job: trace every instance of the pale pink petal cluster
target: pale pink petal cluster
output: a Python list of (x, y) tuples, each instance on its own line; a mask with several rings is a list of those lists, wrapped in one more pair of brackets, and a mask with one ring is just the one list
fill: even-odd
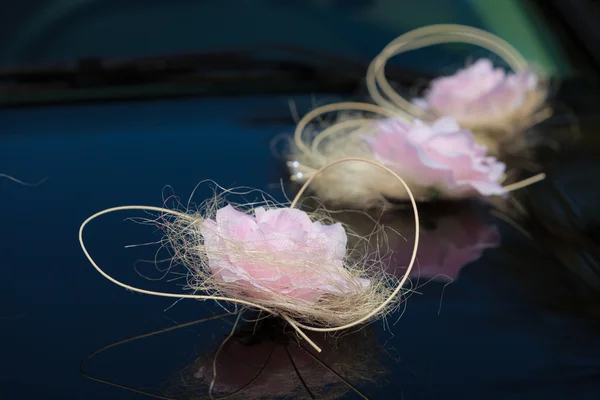
[(515, 73), (506, 73), (502, 68), (495, 68), (489, 59), (481, 59), (468, 67), (460, 70), (453, 75), (437, 78), (432, 81), (423, 98), (413, 100), (414, 104), (438, 116), (450, 116), (456, 119), (462, 126), (472, 128), (488, 125), (508, 124), (514, 122), (514, 119), (533, 113), (543, 99), (538, 89), (539, 80), (536, 74), (531, 70)]
[(213, 275), (224, 283), (235, 284), (236, 288), (256, 298), (268, 299), (278, 295), (314, 303), (325, 294), (339, 295), (355, 292), (369, 286), (369, 280), (353, 278), (344, 267), (347, 239), (346, 232), (341, 224), (325, 225), (311, 220), (307, 213), (300, 210), (289, 208), (266, 209), (261, 207), (254, 209), (254, 215), (244, 214), (229, 205), (217, 211), (215, 220), (209, 219), (203, 221), (200, 230), (204, 238), (204, 246), (208, 259), (208, 265)]
[(416, 186), (430, 188), (444, 198), (464, 198), (479, 195), (487, 196), (494, 195), (504, 195), (505, 191), (499, 182), (505, 171), (505, 164), (486, 154), (486, 147), (476, 145), (472, 131), (461, 129), (453, 118), (443, 117), (429, 125), (417, 120), (411, 124), (395, 119), (385, 119), (377, 122), (375, 136), (366, 139), (376, 159)]

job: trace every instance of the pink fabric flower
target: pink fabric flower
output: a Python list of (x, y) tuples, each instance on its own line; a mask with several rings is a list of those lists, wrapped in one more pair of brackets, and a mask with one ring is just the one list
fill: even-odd
[(486, 155), (486, 148), (476, 144), (472, 132), (467, 130), (461, 130), (456, 121), (448, 117), (442, 117), (430, 126), (418, 120), (410, 125), (400, 120), (386, 119), (377, 123), (378, 128), (376, 137), (366, 139), (377, 159), (416, 186), (430, 188), (444, 198), (463, 198), (480, 194), (485, 196), (494, 195), (504, 195), (505, 191), (499, 182), (505, 170), (505, 165), (494, 158)]
[(213, 274), (224, 282), (236, 284), (239, 289), (256, 298), (268, 299), (275, 294), (315, 303), (324, 294), (341, 294), (355, 292), (369, 285), (369, 280), (353, 278), (345, 268), (343, 262), (346, 251), (347, 235), (341, 224), (323, 225), (319, 222), (312, 222), (306, 213), (298, 209), (284, 208), (266, 210), (262, 207), (254, 209), (254, 216), (239, 212), (229, 205), (216, 211), (216, 220), (207, 219), (203, 222), (200, 229), (208, 258), (208, 264)]
[(462, 126), (474, 129), (483, 126), (496, 126), (514, 122), (515, 119), (522, 118), (534, 112), (541, 103), (544, 97), (538, 90), (538, 77), (533, 71), (527, 71), (516, 73), (506, 73), (500, 68), (495, 68), (489, 59), (481, 59), (468, 67), (460, 70), (453, 75), (434, 79), (431, 83), (423, 98), (414, 99), (413, 103), (423, 109), (431, 112), (438, 116), (450, 116), (456, 119)]

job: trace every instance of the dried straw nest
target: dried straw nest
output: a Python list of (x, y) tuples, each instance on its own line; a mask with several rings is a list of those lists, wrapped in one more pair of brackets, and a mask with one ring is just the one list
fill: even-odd
[[(322, 235), (298, 239), (297, 245), (280, 250), (269, 246), (269, 241), (279, 239), (247, 239), (225, 234), (213, 224), (208, 225), (205, 221), (218, 221), (217, 212), (227, 204), (224, 198), (216, 197), (205, 202), (199, 210), (180, 215), (163, 214), (158, 222), (164, 233), (160, 246), (171, 249), (172, 259), (188, 270), (187, 290), (194, 294), (201, 293), (209, 297), (222, 298), (245, 299), (265, 309), (273, 310), (301, 323), (330, 327), (347, 324), (359, 319), (383, 303), (391, 296), (398, 284), (398, 279), (386, 273), (384, 265), (376, 257), (376, 251), (366, 252), (369, 240), (358, 235), (348, 226), (344, 224), (344, 229), (353, 246), (344, 250), (343, 265), (332, 265), (337, 261), (331, 258), (331, 243)], [(254, 278), (231, 280), (221, 278), (214, 264), (217, 259), (233, 265), (245, 264), (242, 273), (260, 270), (268, 283), (255, 286), (248, 282)], [(294, 290), (294, 280), (277, 285), (272, 284), (271, 280), (279, 279), (282, 275), (298, 278), (298, 291), (304, 290), (307, 279), (314, 283), (332, 289), (314, 302), (287, 293), (285, 289)], [(253, 217), (257, 209), (262, 209), (266, 212), (286, 208), (269, 201), (247, 204), (234, 205), (235, 210)], [(336, 223), (323, 207), (307, 213), (311, 221), (327, 227)], [(385, 316), (397, 306), (400, 299), (396, 298), (374, 316), (375, 319)], [(368, 286), (361, 285), (361, 280), (369, 280)], [(209, 230), (211, 241), (207, 249)], [(343, 273), (343, 283), (338, 279)]]
[[(314, 177), (333, 166), (344, 162), (363, 162), (377, 166), (385, 171), (409, 192), (413, 207), (416, 226), (414, 248), (405, 277), (398, 279), (387, 273), (376, 255), (356, 258), (353, 249), (346, 249), (347, 235), (354, 235), (350, 229), (344, 233), (344, 248), (332, 250), (340, 260), (331, 259), (331, 243), (327, 236), (313, 235), (312, 228), (321, 233), (341, 227), (328, 224), (333, 221), (321, 210), (307, 214), (295, 209), (298, 201), (313, 179), (309, 179), (288, 207), (281, 207), (270, 200), (237, 207), (235, 218), (252, 219), (246, 213), (255, 212), (258, 219), (258, 206), (264, 206), (263, 212), (270, 209), (286, 212), (296, 211), (296, 216), (283, 221), (276, 219), (265, 228), (255, 229), (250, 237), (246, 232), (232, 234), (227, 219), (223, 222), (218, 221), (223, 199), (217, 196), (202, 203), (196, 211), (181, 212), (153, 206), (124, 206), (103, 210), (89, 217), (80, 227), (79, 238), (82, 250), (96, 270), (108, 280), (126, 289), (150, 295), (183, 299), (211, 300), (250, 308), (281, 317), (318, 351), (322, 351), (303, 331), (336, 332), (354, 327), (383, 317), (396, 308), (401, 299), (402, 289), (414, 262), (418, 245), (419, 227), (416, 203), (404, 181), (391, 170), (370, 160), (342, 159), (325, 166)], [(157, 292), (136, 287), (122, 282), (109, 275), (96, 264), (84, 244), (83, 231), (89, 222), (105, 214), (125, 210), (145, 210), (159, 213), (158, 218), (145, 222), (162, 227), (164, 234), (162, 245), (171, 249), (173, 261), (181, 264), (188, 270), (188, 293)], [(290, 281), (301, 281), (300, 290), (308, 288), (313, 292), (318, 291), (323, 295), (309, 301), (300, 296), (289, 296), (290, 291), (298, 289)], [(222, 263), (227, 263), (230, 272), (235, 269), (238, 276), (235, 280), (223, 273)], [(221, 225), (221, 229), (217, 229), (208, 234), (206, 227)], [(288, 222), (297, 225), (289, 232)], [(219, 242), (218, 246), (209, 245), (209, 236), (212, 242)], [(293, 221), (300, 214), (304, 221)], [(363, 240), (362, 245), (367, 246), (369, 241)], [(283, 248), (280, 242), (287, 243)]]

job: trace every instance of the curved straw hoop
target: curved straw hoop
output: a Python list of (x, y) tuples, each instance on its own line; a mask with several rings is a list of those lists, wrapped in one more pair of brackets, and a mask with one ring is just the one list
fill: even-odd
[(291, 208), (295, 207), (300, 197), (307, 189), (310, 184), (321, 172), (330, 167), (343, 162), (350, 161), (366, 162), (382, 169), (388, 172), (400, 182), (407, 192), (413, 209), (415, 224), (415, 236), (412, 254), (406, 271), (403, 277), (394, 291), (385, 301), (365, 316), (351, 323), (333, 328), (322, 328), (310, 327), (297, 322), (298, 327), (317, 332), (333, 332), (350, 328), (365, 322), (385, 308), (400, 292), (404, 284), (408, 279), (416, 258), (419, 242), (419, 227), (419, 217), (415, 199), (410, 189), (403, 179), (393, 171), (379, 163), (368, 159), (360, 158), (345, 158), (330, 163), (319, 170), (309, 178), (299, 191), (291, 204)]
[[(339, 111), (359, 111), (375, 113), (392, 118), (403, 118), (409, 120), (413, 118), (401, 110), (392, 110), (384, 108), (380, 106), (366, 103), (356, 102), (343, 102), (341, 103), (336, 103), (323, 106), (314, 109), (303, 117), (297, 124), (294, 134), (294, 142), (299, 150), (306, 154), (311, 154), (311, 149), (303, 142), (302, 137), (303, 133), (306, 127), (312, 120), (321, 115), (332, 112)], [(321, 131), (320, 137), (323, 133)]]
[(372, 124), (374, 122), (372, 120), (364, 118), (358, 119), (353, 119), (345, 121), (339, 122), (325, 129), (317, 135), (314, 138), (311, 145), (311, 152), (314, 154), (318, 154), (322, 155), (319, 150), (319, 147), (322, 141), (333, 135), (346, 129), (353, 128), (359, 128), (362, 126), (367, 126)]
[(267, 312), (274, 315), (279, 315), (295, 329), (297, 333), (313, 347), (316, 351), (321, 352), (320, 348), (304, 333), (302, 329), (320, 332), (332, 332), (347, 329), (363, 323), (376, 315), (388, 305), (401, 290), (408, 278), (415, 262), (419, 241), (419, 217), (416, 202), (410, 189), (403, 179), (390, 169), (374, 161), (361, 158), (345, 158), (327, 164), (312, 175), (304, 184), (289, 207), (294, 208), (302, 195), (307, 189), (311, 182), (321, 173), (332, 166), (345, 162), (364, 162), (380, 168), (388, 172), (400, 182), (407, 191), (413, 208), (415, 221), (415, 238), (412, 255), (406, 273), (392, 294), (381, 304), (362, 318), (346, 325), (330, 328), (321, 328), (306, 326), (294, 321), (288, 316), (250, 301), (227, 297), (189, 294), (184, 294), (152, 291), (134, 287), (119, 281), (109, 275), (100, 268), (92, 258), (84, 244), (83, 237), (83, 230), (91, 221), (102, 215), (117, 211), (132, 210), (140, 210), (153, 211), (171, 214), (195, 224), (199, 219), (184, 213), (158, 207), (148, 206), (125, 206), (115, 207), (103, 210), (87, 218), (79, 228), (79, 241), (82, 249), (88, 260), (101, 275), (116, 285), (135, 292), (162, 297), (222, 301), (248, 306)]
[[(479, 46), (492, 52), (502, 59), (516, 72), (524, 70), (529, 67), (527, 62), (523, 57), (514, 47), (504, 40), (488, 32), (468, 26), (448, 24), (441, 24), (419, 28), (402, 35), (391, 42), (374, 58), (369, 67), (366, 79), (369, 94), (378, 105), (392, 109), (399, 108), (418, 118), (426, 115), (424, 111), (399, 95), (390, 85), (385, 76), (384, 68), (389, 59), (401, 53), (437, 44), (452, 43), (465, 43)], [(386, 100), (379, 92), (377, 85), (379, 85), (384, 93), (391, 101)]]

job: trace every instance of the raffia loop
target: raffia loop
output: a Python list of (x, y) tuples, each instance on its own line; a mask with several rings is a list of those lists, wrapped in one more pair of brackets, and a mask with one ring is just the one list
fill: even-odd
[[(264, 239), (241, 240), (222, 230), (213, 230), (215, 219), (219, 219), (214, 202), (206, 202), (204, 209), (187, 213), (149, 206), (124, 206), (104, 210), (88, 218), (80, 227), (79, 240), (85, 255), (101, 275), (117, 285), (136, 292), (165, 297), (220, 301), (234, 303), (282, 317), (306, 340), (319, 352), (320, 348), (302, 331), (334, 332), (346, 329), (381, 318), (394, 309), (401, 299), (400, 294), (414, 264), (419, 241), (419, 218), (415, 200), (407, 184), (393, 171), (375, 161), (359, 158), (348, 158), (334, 161), (314, 173), (305, 183), (288, 209), (293, 210), (309, 185), (322, 173), (339, 164), (354, 163), (369, 164), (391, 175), (395, 182), (406, 190), (413, 206), (415, 225), (415, 238), (413, 252), (405, 275), (400, 279), (393, 278), (372, 258), (354, 259), (347, 250), (339, 265), (334, 265), (330, 250), (316, 244), (324, 238), (317, 236), (313, 242), (304, 242), (312, 256), (308, 257), (301, 251), (285, 255), (267, 248), (273, 244)], [(132, 286), (119, 281), (106, 273), (94, 261), (83, 243), (83, 230), (89, 222), (101, 215), (121, 210), (146, 210), (160, 213), (166, 241), (173, 251), (175, 259), (187, 267), (190, 278), (187, 285), (194, 293), (170, 293), (150, 291)], [(288, 280), (319, 282), (319, 287), (310, 289), (323, 291), (322, 297), (306, 299), (302, 296), (290, 295), (290, 290), (303, 290), (302, 285), (293, 287)], [(313, 224), (329, 222), (323, 214), (310, 215)], [(246, 269), (232, 277), (231, 271), (244, 264)], [(272, 273), (273, 269), (281, 273), (277, 276), (259, 276), (266, 271)], [(206, 239), (221, 243), (213, 247)], [(254, 276), (241, 279), (244, 272)], [(280, 287), (273, 286), (273, 280), (279, 281)], [(230, 271), (225, 271), (223, 265), (230, 266)], [(250, 213), (251, 209), (236, 210)], [(252, 210), (257, 213), (255, 205)]]
[[(384, 69), (388, 59), (405, 52), (439, 44), (450, 43), (461, 43), (477, 45), (486, 49), (497, 55), (502, 59), (516, 72), (523, 71), (528, 68), (528, 63), (518, 51), (506, 41), (486, 31), (467, 26), (452, 24), (439, 24), (416, 29), (398, 37), (388, 44), (371, 63), (367, 75), (367, 84), (370, 95), (378, 105), (391, 109), (402, 109), (414, 117), (423, 118), (427, 116), (421, 109), (405, 99), (392, 88), (385, 77)], [(377, 86), (381, 87), (382, 94)], [(384, 98), (383, 94), (389, 98)]]

